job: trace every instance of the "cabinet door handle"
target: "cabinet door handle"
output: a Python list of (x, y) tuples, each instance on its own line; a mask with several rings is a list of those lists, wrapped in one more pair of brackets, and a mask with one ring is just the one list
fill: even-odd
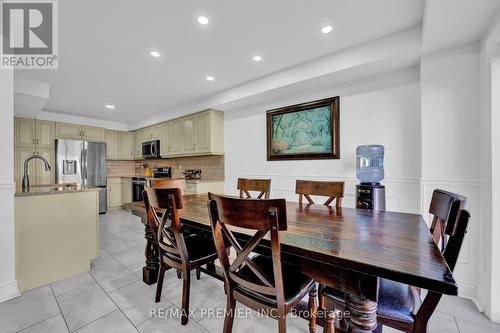
[(36, 139), (36, 143), (39, 144), (39, 139)]
[(33, 140), (33, 144), (35, 144), (35, 139), (33, 137), (32, 142)]

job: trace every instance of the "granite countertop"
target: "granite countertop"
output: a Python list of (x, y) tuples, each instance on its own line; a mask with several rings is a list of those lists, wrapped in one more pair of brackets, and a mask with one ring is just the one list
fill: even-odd
[(89, 186), (75, 185), (70, 185), (54, 184), (52, 185), (37, 185), (29, 187), (27, 191), (23, 192), (19, 186), (16, 190), (15, 197), (35, 196), (39, 195), (58, 194), (71, 193), (93, 191), (98, 191), (102, 189), (98, 187)]

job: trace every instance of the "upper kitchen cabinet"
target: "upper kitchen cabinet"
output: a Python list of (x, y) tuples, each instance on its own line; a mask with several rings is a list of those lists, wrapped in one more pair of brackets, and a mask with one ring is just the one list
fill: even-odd
[(105, 141), (105, 129), (103, 128), (83, 125), (82, 128), (82, 137), (84, 140), (93, 141)]
[(105, 141), (106, 137), (104, 128), (82, 125), (63, 123), (56, 122), (56, 137), (58, 138), (83, 140), (94, 141)]
[(126, 160), (130, 160), (134, 158), (134, 138), (133, 133), (127, 132), (118, 132), (118, 158), (121, 159)]
[(106, 135), (107, 151), (106, 158), (112, 160), (130, 160), (134, 158), (133, 151), (133, 133), (118, 131), (110, 130), (106, 130)]
[(163, 123), (160, 128), (161, 132), (160, 141), (160, 156), (167, 156), (169, 153), (171, 142), (170, 136), (171, 134), (171, 123)]
[(54, 122), (24, 118), (15, 118), (15, 147), (25, 147), (54, 148), (55, 144), (55, 126)]
[(39, 148), (55, 148), (55, 123), (51, 121), (36, 120), (36, 146)]
[(22, 179), (24, 174), (24, 163), (26, 159), (34, 155), (38, 155), (47, 159), (51, 167), (51, 170), (45, 170), (45, 165), (41, 160), (37, 159), (33, 160), (30, 162), (28, 171), (30, 176), (30, 185), (49, 184), (55, 184), (55, 150), (50, 148), (48, 149), (42, 149), (34, 150), (34, 148), (22, 147), (16, 147), (14, 150), (14, 180), (19, 187), (22, 183)]
[(106, 130), (106, 158), (109, 159), (118, 159), (119, 155), (118, 140), (119, 142), (118, 135), (118, 131), (110, 130)]
[(194, 153), (196, 149), (196, 119), (195, 115), (190, 117), (183, 118), (183, 153), (190, 155)]
[(143, 142), (147, 141), (160, 140), (161, 134), (161, 125), (154, 125), (156, 126), (149, 127), (142, 130), (143, 136)]
[[(162, 157), (191, 156), (204, 155), (221, 155), (224, 153), (223, 132), (223, 113), (219, 111), (209, 110), (172, 121), (162, 126), (161, 144), (160, 145)], [(163, 140), (166, 140), (167, 144), (165, 146)]]
[[(184, 144), (183, 137), (183, 128), (184, 124), (182, 119), (178, 119), (170, 122), (169, 129), (170, 133), (169, 138), (169, 145), (168, 152), (166, 157), (175, 156), (182, 156), (184, 151), (183, 148)], [(164, 157), (166, 156), (161, 156)]]
[(82, 139), (82, 125), (64, 123), (56, 122), (56, 137), (58, 138), (69, 139), (74, 139), (78, 140)]
[(142, 130), (138, 130), (133, 132), (133, 153), (134, 159), (141, 159), (142, 157), (142, 148), (143, 136), (143, 132)]

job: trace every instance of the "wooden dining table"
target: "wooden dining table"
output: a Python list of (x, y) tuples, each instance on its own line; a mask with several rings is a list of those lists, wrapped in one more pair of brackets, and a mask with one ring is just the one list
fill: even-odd
[[(299, 264), (304, 272), (321, 283), (346, 291), (346, 307), (352, 316), (347, 320), (351, 332), (368, 332), (376, 328), (376, 310), (380, 278), (388, 279), (444, 294), (457, 295), (457, 285), (452, 274), (439, 249), (433, 240), (428, 227), (421, 215), (397, 212), (376, 212), (362, 209), (338, 208), (321, 205), (287, 202), (287, 230), (279, 233), (283, 256)], [(179, 211), (181, 222), (192, 230), (198, 230), (203, 233), (211, 232), (207, 205), (208, 195), (184, 195), (183, 200), (184, 208)], [(144, 204), (140, 202), (124, 204), (133, 214), (140, 216), (145, 226), (146, 250), (145, 249), (146, 264), (143, 270), (143, 279), (145, 283), (152, 284), (156, 282), (159, 267), (158, 252), (146, 219)], [(244, 240), (248, 236), (243, 229), (234, 233)]]

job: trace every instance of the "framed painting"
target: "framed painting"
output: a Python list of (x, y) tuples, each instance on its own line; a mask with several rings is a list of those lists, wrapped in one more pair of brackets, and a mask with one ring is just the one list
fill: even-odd
[(339, 146), (339, 97), (334, 97), (280, 108), (267, 111), (267, 161), (280, 160), (340, 159)]

